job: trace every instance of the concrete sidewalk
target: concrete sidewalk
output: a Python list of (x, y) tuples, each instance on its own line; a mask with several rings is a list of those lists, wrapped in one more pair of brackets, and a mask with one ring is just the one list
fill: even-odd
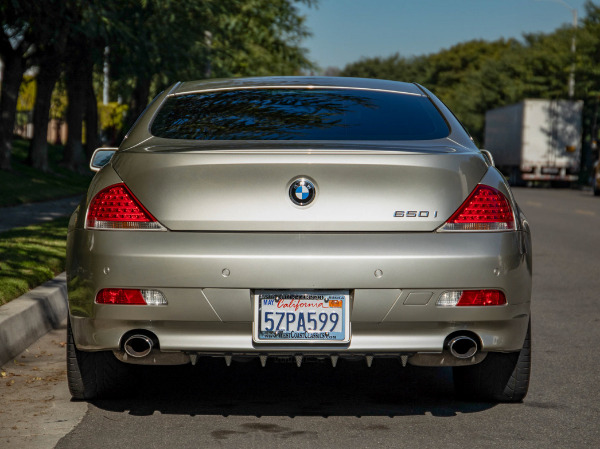
[(50, 221), (59, 217), (70, 215), (75, 209), (82, 198), (82, 195), (39, 203), (30, 203), (17, 206), (7, 207), (0, 208), (0, 233), (16, 227), (22, 227), (46, 221)]

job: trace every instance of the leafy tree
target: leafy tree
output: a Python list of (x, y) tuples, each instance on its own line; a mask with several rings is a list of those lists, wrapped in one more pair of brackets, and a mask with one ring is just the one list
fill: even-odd
[[(491, 72), (495, 75), (494, 70), (502, 66), (510, 72), (506, 66), (508, 61), (500, 62), (504, 56), (521, 50), (520, 44), (514, 40), (500, 40), (493, 42), (477, 40), (459, 44), (431, 55), (409, 58), (404, 58), (397, 54), (384, 58), (370, 58), (348, 65), (342, 72), (342, 76), (357, 76), (416, 82), (422, 84), (434, 92), (456, 113), (476, 139), (481, 139), (483, 127), (483, 115), (488, 107), (497, 104), (498, 89), (481, 76), (483, 71)], [(490, 91), (483, 89), (486, 84)], [(503, 85), (510, 84), (505, 79)]]
[[(111, 6), (111, 2), (102, 2), (98, 0), (73, 0), (70, 6), (71, 15), (66, 40), (66, 50), (63, 56), (68, 104), (66, 116), (67, 126), (67, 140), (63, 157), (63, 164), (68, 168), (73, 170), (77, 169), (83, 164), (84, 156), (82, 141), (83, 130), (82, 126), (84, 117), (94, 117), (94, 113), (86, 107), (96, 108), (95, 94), (90, 98), (94, 65), (102, 51), (105, 34), (104, 21), (107, 15), (104, 4)], [(91, 121), (85, 130), (92, 130), (88, 149), (94, 145), (94, 130), (97, 130), (97, 112), (95, 121)]]
[(72, 9), (68, 7), (67, 3), (57, 1), (48, 9), (42, 25), (45, 31), (41, 35), (36, 33), (35, 40), (36, 52), (31, 64), (37, 66), (36, 87), (36, 94), (32, 120), (34, 133), (29, 147), (28, 158), (28, 164), (45, 172), (49, 169), (48, 163), (47, 126), (51, 103), (52, 93), (63, 68), (63, 62), (65, 54), (68, 34), (65, 29), (72, 24), (71, 13)]
[(218, 1), (191, 0), (187, 2), (168, 0), (126, 0), (120, 3), (117, 20), (114, 24), (109, 42), (111, 75), (116, 82), (116, 87), (120, 94), (129, 99), (130, 123), (141, 113), (146, 104), (151, 93), (153, 81), (164, 86), (177, 72), (185, 70), (199, 71), (205, 66), (205, 60), (202, 56), (202, 51), (207, 21), (211, 17)]
[(0, 96), (0, 169), (11, 170), (11, 158), (13, 130), (15, 122), (16, 107), (19, 90), (24, 74), (29, 65), (28, 57), (33, 45), (34, 28), (35, 20), (40, 18), (41, 2), (37, 5), (35, 1), (25, 0), (21, 1), (0, 2), (0, 56), (4, 65)]
[(214, 14), (209, 30), (213, 36), (209, 50), (210, 52), (211, 75), (218, 77), (245, 76), (289, 75), (296, 74), (302, 69), (314, 68), (307, 57), (306, 50), (300, 47), (302, 40), (309, 35), (304, 23), (305, 19), (300, 14), (294, 3), (304, 3), (310, 6), (317, 3), (313, 0), (255, 0), (237, 1), (230, 1), (227, 6)]
[[(478, 40), (461, 43), (434, 54), (407, 59), (397, 54), (387, 58), (369, 58), (348, 65), (341, 73), (345, 76), (361, 76), (418, 82), (429, 88), (452, 109), (479, 143), (483, 142), (485, 112), (490, 109), (520, 101), (526, 98), (567, 98), (568, 82), (573, 60), (571, 51), (572, 27), (563, 27), (550, 34), (537, 33), (524, 35), (522, 42), (513, 39), (488, 42)], [(580, 43), (578, 49), (577, 96), (581, 99), (584, 90), (596, 85), (599, 78), (597, 71), (598, 63), (593, 61), (593, 54), (598, 48), (595, 43), (600, 37), (600, 33), (593, 29), (591, 20), (598, 12), (598, 7), (589, 2), (587, 7), (588, 17), (584, 21), (584, 27), (578, 33)]]
[(588, 0), (585, 5), (586, 14), (583, 20), (583, 25), (578, 32), (577, 36), (576, 85), (576, 95), (584, 101), (583, 125), (584, 129), (584, 142), (582, 158), (582, 164), (587, 168), (586, 172), (582, 173), (584, 182), (591, 170), (593, 161), (599, 159), (598, 147), (600, 124), (599, 120), (600, 106), (600, 6)]
[(424, 57), (404, 58), (397, 53), (387, 58), (376, 57), (370, 58), (363, 58), (357, 62), (349, 64), (340, 72), (340, 76), (370, 78), (376, 78), (392, 80), (414, 81), (418, 78), (420, 70), (420, 64)]
[(0, 4), (3, 33), (0, 37), (0, 54), (5, 66), (0, 104), (2, 123), (0, 127), (0, 168), (10, 168), (11, 141), (17, 95), (24, 71), (34, 64), (38, 69), (36, 102), (34, 111), (35, 135), (30, 148), (29, 159), (31, 164), (43, 170), (47, 168), (46, 130), (51, 93), (60, 75), (64, 74), (68, 103), (67, 113), (68, 135), (63, 164), (74, 169), (81, 165), (84, 156), (82, 122), (86, 122), (86, 152), (88, 157), (98, 141), (98, 114), (94, 83), (94, 74), (103, 61), (104, 48), (109, 46), (113, 89), (130, 104), (129, 120), (135, 119), (155, 92), (178, 79), (201, 78), (208, 76), (229, 76), (297, 73), (300, 69), (312, 67), (300, 45), (301, 39), (308, 34), (295, 3), (315, 4), (317, 0), (190, 0), (186, 2), (167, 0), (9, 0)]
[[(248, 75), (285, 74), (296, 73), (302, 68), (312, 67), (303, 50), (299, 46), (301, 39), (308, 35), (294, 0), (191, 0), (184, 3), (173, 0), (146, 0), (140, 4), (134, 0), (120, 2), (120, 26), (122, 30), (135, 30), (134, 34), (121, 33), (118, 40), (110, 41), (111, 72), (119, 92), (130, 99), (129, 116), (130, 124), (141, 113), (149, 98), (168, 85), (178, 80)], [(314, 0), (295, 0), (311, 5)]]

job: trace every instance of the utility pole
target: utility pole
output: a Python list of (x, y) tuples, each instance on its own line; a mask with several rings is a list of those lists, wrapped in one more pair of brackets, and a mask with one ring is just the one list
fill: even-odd
[(572, 8), (573, 20), (573, 34), (571, 44), (572, 59), (571, 72), (570, 71), (568, 90), (570, 100), (573, 100), (575, 92), (575, 80), (576, 58), (576, 34), (578, 26), (578, 21), (577, 10), (574, 8)]
[(575, 93), (575, 80), (576, 58), (576, 34), (578, 27), (578, 18), (577, 9), (575, 8), (565, 0), (535, 0), (538, 1), (546, 1), (551, 2), (558, 3), (562, 5), (571, 10), (573, 17), (573, 34), (571, 42), (572, 63), (568, 83), (568, 91), (569, 99), (573, 100)]

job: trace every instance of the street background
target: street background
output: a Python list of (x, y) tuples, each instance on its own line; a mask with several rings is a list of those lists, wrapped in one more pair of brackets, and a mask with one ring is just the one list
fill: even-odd
[[(417, 82), (430, 90), (455, 112), (480, 148), (485, 148), (486, 112), (529, 99), (582, 101), (580, 145), (571, 154), (576, 162), (567, 167), (577, 178), (573, 187), (589, 187), (598, 154), (600, 128), (600, 2), (588, 0), (434, 0), (423, 2), (321, 0), (143, 0), (39, 0), (0, 2), (0, 215), (0, 320), (18, 306), (10, 301), (64, 271), (67, 218), (46, 221), (71, 210), (90, 184), (89, 159), (98, 146), (116, 146), (152, 98), (178, 81), (246, 76), (331, 75)], [(0, 448), (191, 447), (503, 447), (600, 447), (600, 374), (596, 347), (600, 337), (598, 294), (600, 290), (600, 200), (588, 190), (520, 188), (515, 193), (531, 224), (534, 245), (533, 368), (530, 392), (523, 404), (466, 403), (453, 398), (451, 370), (418, 369), (378, 360), (372, 366), (341, 362), (335, 370), (326, 364), (280, 365), (236, 364), (227, 369), (221, 359), (194, 367), (144, 369), (131, 400), (71, 402), (66, 383), (64, 324), (0, 367)], [(8, 348), (6, 335), (21, 337), (4, 323), (0, 348)], [(32, 204), (67, 197), (47, 208)], [(40, 298), (28, 297), (40, 309), (49, 308)], [(20, 229), (31, 220), (42, 223)]]

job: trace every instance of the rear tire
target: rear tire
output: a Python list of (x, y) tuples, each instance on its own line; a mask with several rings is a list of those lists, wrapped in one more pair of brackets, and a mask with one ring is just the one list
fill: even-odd
[(133, 373), (133, 367), (118, 361), (111, 351), (91, 352), (86, 352), (78, 350), (75, 345), (70, 322), (68, 318), (67, 329), (67, 377), (69, 390), (73, 398), (79, 400), (85, 400), (124, 397), (129, 396), (132, 391), (134, 378)]
[(472, 366), (454, 367), (453, 374), (455, 390), (459, 397), (463, 399), (499, 402), (521, 402), (527, 394), (529, 383), (531, 364), (531, 326), (529, 325), (522, 349), (518, 352), (512, 353), (489, 353), (481, 363)]

